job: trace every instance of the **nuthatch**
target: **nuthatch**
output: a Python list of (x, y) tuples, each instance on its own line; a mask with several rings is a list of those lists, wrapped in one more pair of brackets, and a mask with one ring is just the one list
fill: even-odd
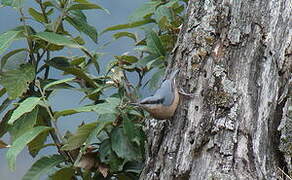
[(163, 119), (167, 119), (171, 118), (174, 114), (178, 105), (179, 101), (179, 93), (177, 87), (176, 88), (175, 78), (179, 70), (175, 70), (170, 76), (169, 78), (164, 80), (161, 85), (159, 89), (157, 89), (155, 93), (151, 96), (144, 99), (137, 103), (133, 103), (131, 104), (139, 106), (141, 107), (150, 113), (153, 118), (161, 120)]

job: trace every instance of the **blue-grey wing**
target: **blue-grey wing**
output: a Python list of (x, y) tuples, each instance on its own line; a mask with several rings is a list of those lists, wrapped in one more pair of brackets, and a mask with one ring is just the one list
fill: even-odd
[(162, 83), (160, 87), (155, 93), (153, 96), (158, 98), (162, 99), (162, 104), (166, 106), (170, 106), (172, 103), (174, 99), (174, 93), (172, 87), (172, 81), (167, 79), (168, 80), (166, 80)]

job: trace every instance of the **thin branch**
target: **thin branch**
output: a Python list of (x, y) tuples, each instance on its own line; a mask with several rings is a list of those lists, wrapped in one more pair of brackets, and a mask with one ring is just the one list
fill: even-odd
[[(45, 72), (44, 79), (48, 79), (49, 74), (50, 66), (46, 66), (45, 70), (46, 68)], [(50, 51), (47, 51), (47, 56), (46, 60), (49, 61), (50, 57)]]
[(34, 52), (33, 47), (33, 43), (29, 36), (29, 34), (25, 20), (25, 18), (24, 14), (22, 10), (22, 7), (21, 9), (20, 7), (19, 12), (21, 16), (21, 20), (23, 23), (24, 28), (27, 41), (29, 49), (29, 53), (30, 59), (32, 63), (32, 64), (36, 63), (35, 58), (33, 52)]
[(47, 102), (45, 94), (41, 87), (39, 83), (36, 83), (36, 85), (38, 88), (41, 94), (43, 103), (44, 103), (44, 107), (45, 107), (50, 117), (50, 120), (46, 120), (49, 126), (55, 129), (53, 130), (55, 131), (50, 131), (50, 134), (53, 140), (57, 146), (59, 153), (65, 157), (67, 157), (73, 164), (74, 160), (70, 154), (69, 152), (62, 151), (60, 147), (61, 147), (62, 143), (63, 144), (61, 135), (58, 129), (56, 122), (57, 122), (53, 115), (53, 113), (48, 102)]

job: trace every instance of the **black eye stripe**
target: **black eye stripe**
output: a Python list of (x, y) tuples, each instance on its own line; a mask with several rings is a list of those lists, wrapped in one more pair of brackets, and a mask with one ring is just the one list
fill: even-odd
[(151, 101), (147, 101), (140, 104), (162, 104), (163, 100), (164, 99), (157, 99), (159, 100)]

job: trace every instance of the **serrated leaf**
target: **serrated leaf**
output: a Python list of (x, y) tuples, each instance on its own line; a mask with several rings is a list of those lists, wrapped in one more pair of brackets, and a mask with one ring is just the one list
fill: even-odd
[(18, 119), (9, 129), (9, 132), (11, 136), (12, 140), (13, 141), (22, 135), (29, 130), (33, 128), (36, 123), (38, 112), (38, 108), (34, 108), (31, 112), (26, 113), (19, 118)]
[(43, 89), (43, 91), (45, 91), (49, 88), (53, 86), (54, 86), (68, 82), (70, 82), (74, 80), (76, 78), (66, 78), (68, 79), (63, 79), (52, 82), (46, 85), (45, 86)]
[[(19, 68), (20, 64), (24, 64), (25, 60), (25, 58), (20, 58), (24, 55), (20, 56), (16, 56), (21, 52), (28, 50), (24, 48), (20, 48), (22, 49), (18, 49), (11, 51), (8, 53), (2, 56), (1, 61), (1, 70), (3, 70), (5, 65), (7, 62), (11, 62), (11, 60), (14, 65), (14, 67), (11, 67), (11, 65), (7, 65), (10, 67), (5, 67), (6, 70), (10, 70)], [(25, 56), (23, 57), (26, 57), (26, 53)]]
[(156, 33), (157, 32), (155, 32), (151, 29), (146, 28), (145, 30), (146, 36), (146, 40), (147, 46), (150, 50), (151, 48), (151, 52), (155, 52), (156, 55), (165, 56), (166, 54), (165, 50), (159, 37)]
[(39, 12), (32, 8), (29, 8), (28, 11), (29, 13), (36, 21), (46, 23), (46, 20), (43, 14)]
[(152, 23), (156, 22), (152, 19), (144, 19), (146, 20), (137, 21), (126, 24), (122, 24), (109, 27), (103, 30), (101, 33), (102, 34), (106, 32), (111, 31), (126, 29), (138, 27), (146, 24)]
[(104, 129), (106, 125), (111, 124), (116, 120), (116, 116), (113, 114), (106, 113), (108, 114), (103, 114), (99, 116), (98, 121), (98, 123), (96, 127), (90, 134), (86, 141), (86, 144), (89, 144), (93, 139), (95, 137)]
[(8, 165), (11, 170), (15, 170), (15, 163), (17, 155), (22, 151), (24, 147), (38, 135), (43, 132), (46, 131), (48, 131), (52, 128), (43, 126), (37, 126), (39, 127), (34, 127), (34, 128), (28, 131), (14, 141), (9, 149), (6, 154), (6, 158), (8, 162)]
[(12, 42), (18, 39), (19, 34), (23, 33), (21, 32), (23, 31), (17, 31), (11, 30), (13, 31), (8, 31), (0, 35), (0, 54), (1, 54), (9, 47)]
[(15, 120), (16, 120), (24, 114), (30, 112), (40, 103), (41, 99), (38, 97), (30, 97), (26, 99), (22, 102), (20, 104), (13, 112), (9, 121), (8, 120), (8, 124), (13, 124)]
[(50, 156), (45, 156), (41, 158), (32, 165), (32, 166), (27, 172), (22, 179), (23, 180), (39, 180), (42, 174), (43, 175), (49, 173), (55, 166), (65, 161), (65, 159), (60, 155), (54, 155)]
[(99, 9), (103, 10), (107, 13), (110, 14), (108, 10), (104, 8), (103, 7), (96, 4), (90, 3), (82, 3), (78, 4), (74, 4), (71, 6), (70, 6), (68, 10), (70, 11), (73, 10), (86, 10), (95, 9)]
[(71, 167), (65, 167), (63, 168), (62, 168), (57, 171), (52, 175), (48, 178), (51, 180), (72, 180), (72, 178), (74, 175), (75, 170)]
[(114, 34), (113, 33), (113, 37), (116, 39), (118, 39), (122, 37), (128, 37), (132, 39), (136, 42), (137, 40), (136, 35), (134, 33), (126, 32), (119, 32)]
[(82, 146), (88, 138), (89, 137), (91, 132), (98, 126), (98, 123), (96, 122), (93, 123), (85, 124), (78, 128), (76, 134), (73, 134), (75, 135), (69, 137), (68, 142), (60, 149), (65, 150), (71, 150), (76, 149)]
[(112, 148), (115, 153), (120, 157), (128, 161), (140, 159), (142, 158), (141, 154), (138, 149), (133, 146), (128, 138), (125, 134), (122, 128), (114, 128), (116, 129), (112, 130), (111, 136)]
[(29, 64), (22, 64), (19, 69), (9, 71), (5, 72), (5, 74), (1, 76), (0, 77), (0, 84), (4, 86), (6, 89), (8, 93), (10, 99), (15, 99), (23, 94), (28, 89), (29, 83), (33, 81), (35, 77), (35, 67)]
[(149, 16), (153, 14), (156, 8), (161, 2), (159, 1), (150, 1), (152, 2), (147, 2), (140, 7), (136, 9), (132, 15), (130, 15), (129, 20), (132, 21), (137, 21), (142, 20), (147, 16)]
[(67, 37), (53, 32), (40, 32), (32, 36), (38, 38), (39, 38), (48, 42), (52, 44), (58, 45), (60, 46), (64, 46), (72, 48), (82, 48), (80, 49), (84, 48)]
[(90, 37), (96, 44), (97, 42), (98, 34), (96, 28), (88, 24), (86, 21), (82, 20), (82, 18), (72, 16), (68, 16), (64, 19), (79, 31), (84, 33)]
[(97, 122), (86, 124), (82, 126), (77, 129), (77, 133), (72, 136), (69, 137), (68, 142), (60, 149), (65, 150), (72, 150), (81, 147), (83, 144), (88, 145), (92, 140), (95, 137), (103, 130), (105, 126), (114, 122), (115, 120), (115, 115), (113, 114), (104, 114), (99, 116), (98, 122)]
[(125, 113), (122, 114), (123, 120), (123, 129), (126, 136), (127, 134), (127, 136), (131, 142), (133, 142), (140, 146), (141, 145), (142, 137), (140, 134), (140, 132), (139, 128), (135, 126), (135, 125)]
[(108, 164), (110, 167), (111, 171), (121, 171), (123, 168), (124, 163), (123, 159), (119, 158), (113, 151), (111, 147), (112, 146), (111, 143), (110, 139), (105, 139), (101, 144), (99, 148), (100, 158), (101, 162)]
[(29, 152), (32, 157), (35, 157), (42, 148), (47, 147), (44, 144), (49, 134), (49, 133), (50, 132), (46, 131), (41, 133), (29, 143), (27, 144)]

